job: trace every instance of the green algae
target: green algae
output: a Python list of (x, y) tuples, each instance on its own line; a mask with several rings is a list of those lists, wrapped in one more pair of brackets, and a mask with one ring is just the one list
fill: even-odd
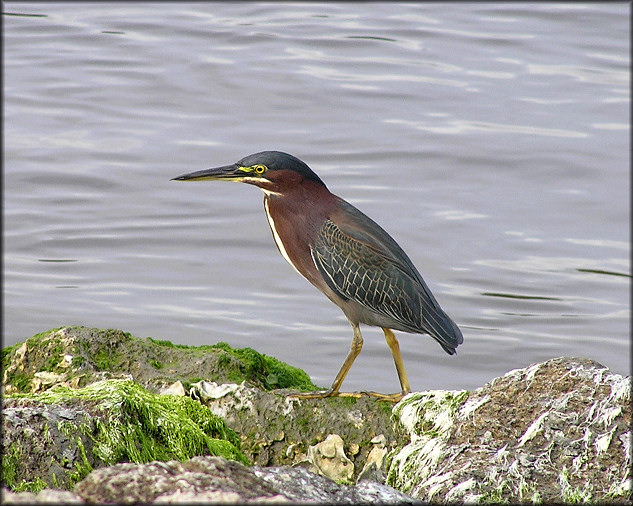
[[(75, 326), (70, 326), (39, 333), (25, 341), (2, 350), (2, 366), (4, 373), (4, 386), (8, 393), (26, 393), (49, 388), (52, 383), (61, 383), (73, 386), (83, 386), (98, 380), (131, 376), (138, 382), (153, 391), (158, 391), (178, 380), (186, 384), (202, 379), (219, 383), (240, 383), (245, 381), (265, 390), (282, 389), (309, 391), (318, 389), (304, 371), (249, 348), (233, 348), (223, 342), (211, 345), (193, 346), (174, 344), (169, 341), (135, 337), (128, 333), (115, 329), (98, 329)], [(35, 374), (43, 372), (59, 375), (59, 381), (46, 382), (35, 378)]]
[(48, 483), (40, 478), (35, 479), (37, 480), (31, 481), (23, 481), (16, 485), (12, 490), (12, 491), (17, 493), (22, 492), (30, 492), (36, 494), (46, 488), (50, 488)]
[(2, 349), (0, 355), (2, 360), (3, 368), (4, 370), (5, 358), (5, 357), (9, 357), (13, 355), (14, 353), (23, 343), (16, 343), (16, 344), (3, 348)]
[[(71, 489), (80, 481), (92, 471), (93, 467), (88, 459), (87, 452), (83, 440), (79, 437), (75, 437), (77, 431), (89, 436), (86, 425), (78, 425), (68, 422), (65, 423), (61, 422), (58, 425), (58, 429), (67, 436), (74, 439), (80, 454), (80, 460), (75, 462), (71, 470), (68, 474), (68, 488)], [(59, 483), (55, 474), (52, 475), (53, 487), (59, 488)]]
[(17, 392), (26, 392), (30, 391), (32, 381), (32, 377), (30, 375), (17, 371), (10, 375), (7, 383), (11, 383)]
[(3, 448), (2, 457), (2, 480), (3, 484), (7, 484), (10, 486), (17, 482), (17, 471), (24, 456), (22, 448), (18, 446), (14, 446), (9, 448)]
[[(187, 397), (153, 394), (131, 380), (116, 379), (100, 381), (83, 388), (75, 389), (59, 386), (38, 394), (16, 394), (8, 397), (13, 398), (33, 400), (47, 404), (66, 405), (81, 404), (91, 413), (90, 424), (64, 420), (57, 423), (57, 429), (74, 442), (79, 450), (80, 458), (75, 461), (65, 478), (65, 487), (70, 488), (86, 476), (95, 466), (100, 467), (122, 462), (144, 463), (152, 461), (186, 460), (199, 455), (216, 455), (249, 465), (248, 459), (241, 453), (239, 436), (205, 406)], [(36, 491), (42, 483), (16, 482), (17, 469), (21, 465), (22, 449), (13, 443), (11, 451), (2, 457), (3, 481), (10, 489)], [(87, 455), (88, 449), (85, 443), (89, 443), (93, 465)], [(44, 481), (45, 486), (55, 486), (55, 484)], [(54, 475), (50, 481), (57, 481)]]
[(148, 341), (161, 346), (186, 350), (196, 353), (204, 353), (221, 351), (226, 353), (220, 356), (219, 361), (220, 366), (230, 367), (234, 362), (232, 358), (237, 360), (237, 366), (230, 374), (229, 379), (233, 382), (239, 383), (244, 380), (249, 381), (266, 390), (293, 388), (302, 391), (310, 391), (319, 389), (311, 381), (308, 375), (303, 370), (289, 365), (273, 357), (258, 352), (250, 347), (242, 348), (234, 348), (224, 342), (220, 342), (211, 345), (193, 346), (174, 344), (169, 341), (148, 338)]
[(107, 464), (125, 461), (141, 463), (157, 460), (177, 459), (183, 461), (197, 455), (219, 455), (246, 463), (246, 459), (239, 450), (240, 440), (234, 431), (230, 429), (222, 419), (212, 414), (208, 408), (187, 397), (152, 394), (131, 380), (105, 380), (76, 390), (65, 387), (58, 387), (37, 395), (37, 400), (46, 403), (61, 403), (70, 399), (80, 399), (97, 403), (99, 412), (107, 416), (97, 420), (98, 434), (95, 438), (94, 454)]

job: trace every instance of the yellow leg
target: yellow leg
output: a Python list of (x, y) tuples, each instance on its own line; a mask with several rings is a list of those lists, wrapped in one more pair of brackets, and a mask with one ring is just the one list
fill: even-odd
[(383, 328), (386, 341), (391, 350), (400, 382), (403, 396), (407, 394), (411, 391), (410, 388), (400, 351), (399, 344), (393, 332), (387, 328)]
[(328, 390), (302, 393), (291, 394), (290, 396), (303, 399), (322, 398), (337, 396), (344, 397), (354, 397), (359, 398), (365, 395), (376, 397), (379, 401), (399, 402), (410, 390), (409, 383), (406, 374), (401, 356), (397, 339), (391, 330), (387, 328), (383, 328), (387, 343), (391, 350), (399, 377), (402, 391), (394, 394), (384, 394), (371, 391), (365, 392), (339, 392), (340, 388), (353, 363), (359, 354), (362, 348), (363, 342), (362, 336), (358, 324), (352, 324), (354, 335), (350, 350), (332, 385)]
[(341, 385), (355, 360), (361, 351), (363, 344), (363, 339), (358, 324), (352, 324), (353, 330), (353, 338), (350, 350), (334, 381), (329, 389), (325, 391), (321, 391), (302, 393), (292, 394), (292, 397), (303, 398), (322, 398), (334, 396), (348, 396), (359, 397), (363, 394), (349, 393), (338, 393)]

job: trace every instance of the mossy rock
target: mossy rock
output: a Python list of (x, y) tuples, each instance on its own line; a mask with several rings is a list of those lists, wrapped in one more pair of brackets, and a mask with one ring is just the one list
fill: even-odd
[(216, 416), (205, 406), (187, 397), (153, 394), (131, 380), (115, 380), (98, 381), (84, 388), (76, 389), (59, 386), (37, 394), (18, 394), (4, 398), (3, 415), (3, 438), (2, 477), (3, 485), (15, 491), (38, 491), (46, 487), (70, 489), (93, 469), (124, 462), (143, 463), (153, 461), (186, 460), (199, 455), (216, 455), (248, 464), (248, 459), (240, 452), (240, 439), (222, 419)]
[(150, 338), (142, 339), (116, 329), (100, 329), (81, 327), (63, 327), (38, 334), (21, 343), (2, 350), (3, 384), (6, 393), (25, 393), (43, 391), (57, 384), (73, 387), (82, 387), (99, 380), (115, 378), (131, 378), (155, 393), (178, 380), (186, 384), (198, 381), (202, 379), (219, 383), (240, 383), (244, 381), (263, 390), (282, 389), (292, 389), (298, 391), (308, 391), (318, 389), (303, 371), (249, 348), (235, 349), (224, 343), (194, 347), (175, 344)]
[(631, 504), (631, 378), (613, 373), (599, 363), (586, 358), (560, 357), (511, 371), (473, 391), (433, 391), (413, 393), (396, 406), (393, 413), (400, 441), (410, 440), (403, 446), (399, 445), (392, 451), (387, 483), (421, 501), (431, 503), (540, 503), (551, 504), (584, 502), (595, 504), (616, 503)]

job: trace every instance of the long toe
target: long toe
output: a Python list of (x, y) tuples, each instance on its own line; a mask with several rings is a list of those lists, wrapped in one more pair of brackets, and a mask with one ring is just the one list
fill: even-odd
[(384, 394), (376, 392), (371, 391), (366, 394), (376, 398), (380, 401), (392, 402), (396, 403), (400, 401), (400, 400), (407, 394), (403, 392), (399, 392), (391, 394)]
[(288, 397), (303, 399), (308, 399), (325, 398), (334, 396), (339, 395), (338, 392), (335, 392), (330, 389), (328, 390), (296, 393), (290, 394), (289, 393)]
[(407, 394), (401, 392), (390, 394), (385, 394), (371, 391), (361, 392), (335, 392), (331, 390), (322, 391), (306, 392), (289, 394), (288, 397), (303, 399), (314, 399), (332, 397), (347, 397), (360, 398), (364, 396), (368, 396), (378, 398), (376, 400), (397, 403)]

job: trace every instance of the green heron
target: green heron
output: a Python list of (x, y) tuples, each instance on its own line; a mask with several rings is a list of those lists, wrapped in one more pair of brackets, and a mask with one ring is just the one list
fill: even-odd
[(353, 338), (350, 350), (331, 387), (325, 391), (293, 394), (301, 398), (319, 398), (333, 396), (360, 396), (362, 393), (343, 393), (338, 390), (364, 344), (359, 324), (381, 327), (393, 356), (402, 391), (395, 394), (366, 393), (384, 400), (397, 401), (411, 391), (396, 337), (392, 330), (431, 335), (449, 355), (455, 354), (457, 346), (463, 342), (462, 332), (440, 306), (411, 260), (391, 236), (370, 218), (346, 201), (331, 193), (321, 179), (302, 161), (291, 155), (276, 151), (265, 151), (250, 155), (231, 165), (197, 171), (174, 178), (179, 181), (221, 180), (247, 183), (258, 187), (264, 192), (264, 207), (274, 240), (281, 254), (295, 269), (341, 309), (353, 327)]

